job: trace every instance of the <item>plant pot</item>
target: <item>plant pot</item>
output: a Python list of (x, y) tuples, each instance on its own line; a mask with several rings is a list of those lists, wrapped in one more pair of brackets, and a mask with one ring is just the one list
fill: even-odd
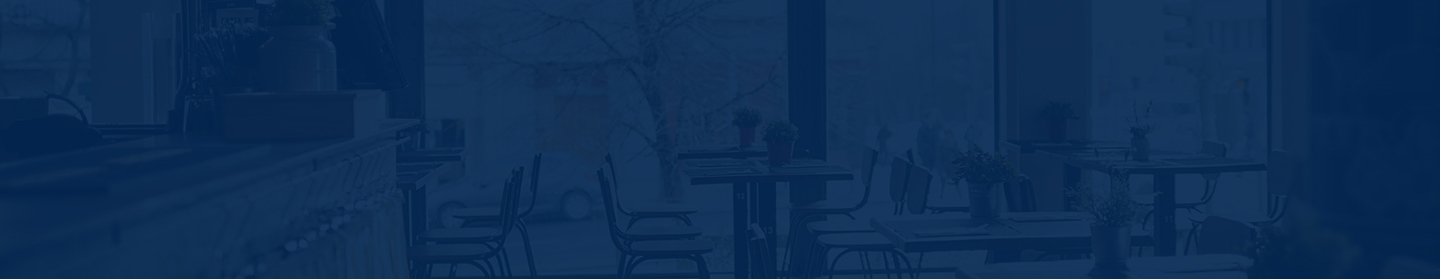
[(1095, 264), (1090, 274), (1093, 278), (1126, 278), (1125, 274), (1128, 272), (1127, 260), (1131, 252), (1131, 229), (1129, 225), (1117, 227), (1091, 225), (1091, 236), (1092, 254)]
[(311, 26), (273, 26), (268, 29), (273, 37), (259, 48), (259, 68), (262, 89), (277, 92), (302, 92), (335, 91), (337, 87), (336, 49), (332, 42), (327, 39), (324, 26), (315, 25)]
[(792, 141), (785, 142), (767, 142), (767, 146), (770, 165), (773, 166), (783, 166), (788, 164), (792, 161), (794, 142)]
[(998, 207), (1001, 204), (999, 192), (999, 187), (1003, 183), (974, 183), (966, 182), (969, 189), (970, 213), (972, 218), (987, 219), (993, 219), (997, 217), (999, 212)]
[(756, 132), (756, 127), (739, 127), (739, 147), (749, 147), (753, 145), (754, 140)]
[(1068, 120), (1064, 119), (1052, 119), (1049, 125), (1049, 134), (1050, 140), (1057, 141), (1064, 141), (1068, 139)]
[(1148, 138), (1143, 136), (1141, 137), (1132, 137), (1131, 142), (1132, 148), (1134, 149), (1133, 156), (1136, 161), (1149, 161), (1151, 148), (1150, 147), (1150, 142)]

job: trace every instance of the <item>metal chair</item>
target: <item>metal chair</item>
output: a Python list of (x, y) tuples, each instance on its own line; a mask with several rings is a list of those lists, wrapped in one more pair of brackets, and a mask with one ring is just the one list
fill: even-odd
[(457, 265), (469, 265), (480, 269), (487, 277), (494, 278), (498, 276), (510, 277), (510, 270), (508, 266), (508, 257), (504, 247), (507, 237), (518, 221), (519, 194), (523, 175), (523, 166), (511, 171), (511, 177), (505, 184), (501, 199), (499, 224), (496, 228), (496, 232), (491, 236), (473, 239), (476, 242), (458, 243), (443, 243), (412, 246), (407, 253), (412, 264), (412, 275), (416, 278), (431, 278), (431, 270), (435, 264), (451, 264), (448, 278), (455, 278)]
[(749, 225), (748, 236), (748, 242), (752, 249), (749, 249), (750, 255), (751, 265), (755, 270), (753, 277), (760, 278), (778, 278), (778, 273), (774, 259), (772, 259), (770, 253), (764, 252), (772, 250), (761, 228), (756, 222)]
[(708, 267), (703, 255), (713, 251), (713, 244), (704, 241), (694, 240), (649, 240), (637, 239), (619, 228), (615, 211), (618, 205), (615, 200), (611, 184), (611, 180), (606, 177), (604, 169), (600, 169), (596, 172), (603, 196), (607, 221), (606, 225), (612, 242), (622, 255), (621, 262), (618, 266), (617, 274), (618, 278), (629, 278), (638, 265), (646, 261), (664, 259), (686, 259), (696, 262), (699, 276), (706, 279), (710, 278)]
[[(1302, 168), (1300, 160), (1290, 152), (1282, 150), (1274, 150), (1269, 153), (1267, 168), (1267, 196), (1266, 211), (1262, 214), (1251, 214), (1231, 215), (1223, 216), (1229, 219), (1246, 223), (1257, 227), (1273, 225), (1284, 218), (1288, 204), (1289, 193), (1292, 188), (1299, 184), (1302, 178), (1301, 172)], [(1188, 254), (1191, 242), (1195, 241), (1197, 231), (1203, 226), (1202, 222), (1211, 215), (1191, 216), (1192, 228), (1186, 239), (1186, 244), (1184, 253)]]
[[(543, 153), (537, 153), (532, 159), (529, 190), (531, 198), (529, 204), (524, 210), (519, 212), (515, 223), (521, 236), (525, 251), (529, 271), (532, 277), (538, 276), (528, 228), (524, 220), (534, 209), (538, 195), (539, 172), (543, 157)], [(420, 235), (422, 240), (431, 242), (448, 243), (467, 243), (486, 242), (500, 235), (500, 230), (493, 227), (464, 227), (460, 228), (438, 229), (428, 230)], [(489, 207), (491, 208), (470, 208), (457, 210), (453, 216), (464, 220), (466, 226), (485, 223), (497, 223), (502, 216), (500, 208)]]
[[(1200, 199), (1191, 201), (1178, 201), (1174, 204), (1176, 209), (1184, 209), (1196, 213), (1205, 214), (1199, 207), (1210, 203), (1218, 187), (1218, 179), (1221, 173), (1207, 173), (1201, 175), (1205, 181), (1205, 186)], [(1218, 158), (1226, 157), (1228, 152), (1228, 146), (1222, 142), (1212, 141), (1203, 141), (1200, 153)], [(1155, 194), (1141, 194), (1133, 197), (1136, 202), (1142, 205), (1151, 207), (1141, 220), (1142, 226), (1149, 224), (1151, 218), (1154, 214)], [(1193, 222), (1192, 225), (1199, 223)]]
[[(910, 260), (906, 254), (896, 249), (890, 240), (872, 230), (865, 232), (834, 233), (817, 235), (815, 248), (810, 255), (813, 259), (817, 257), (825, 257), (830, 249), (843, 249), (828, 265), (833, 269), (841, 258), (850, 253), (857, 253), (862, 256), (862, 267), (869, 270), (868, 253), (881, 253), (889, 256), (888, 261), (884, 263), (888, 270), (892, 263), (895, 268), (897, 276), (903, 277), (902, 270), (915, 270)], [(892, 177), (892, 181), (900, 182), (891, 186), (891, 197), (897, 204), (895, 214), (900, 215), (907, 211), (913, 214), (924, 214), (929, 210), (925, 202), (933, 176), (930, 171), (905, 160), (897, 159), (895, 163), (901, 164), (900, 168), (892, 166), (892, 172), (904, 173), (902, 177), (896, 178)], [(912, 277), (918, 277), (918, 273), (911, 273)], [(831, 270), (831, 279), (835, 272)]]
[[(626, 228), (632, 227), (641, 220), (648, 219), (676, 219), (681, 221), (688, 226), (694, 226), (688, 215), (693, 214), (699, 211), (683, 205), (669, 204), (650, 204), (630, 205), (630, 209), (627, 210), (620, 197), (617, 189), (612, 197), (616, 202), (616, 208), (621, 213), (631, 218)], [(610, 165), (610, 177), (612, 185), (618, 189), (620, 184), (617, 177), (617, 166), (614, 162), (612, 154), (607, 154), (605, 157), (606, 164)]]
[[(866, 147), (862, 159), (863, 168), (860, 173), (860, 180), (863, 185), (863, 191), (858, 202), (848, 203), (827, 200), (799, 206), (791, 207), (790, 226), (788, 235), (793, 238), (808, 222), (821, 217), (835, 215), (847, 216), (852, 221), (856, 220), (852, 213), (861, 209), (868, 203), (873, 185), (873, 177), (879, 151)], [(797, 243), (793, 241), (787, 244), (786, 255), (782, 258), (790, 259), (791, 252), (797, 249)], [(853, 222), (847, 222), (840, 227), (853, 226)], [(833, 226), (834, 222), (829, 224)]]

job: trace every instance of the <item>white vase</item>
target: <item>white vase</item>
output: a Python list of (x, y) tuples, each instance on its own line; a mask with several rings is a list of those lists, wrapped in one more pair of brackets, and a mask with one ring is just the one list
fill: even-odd
[(327, 39), (325, 27), (321, 25), (306, 25), (302, 26), (269, 26), (269, 33), (273, 37), (259, 48), (259, 66), (262, 89), (277, 92), (298, 92), (335, 91), (337, 87), (336, 49), (333, 43)]

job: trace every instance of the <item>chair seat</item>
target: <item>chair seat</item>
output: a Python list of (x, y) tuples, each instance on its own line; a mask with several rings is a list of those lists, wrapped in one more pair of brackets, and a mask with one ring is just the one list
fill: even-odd
[(870, 222), (861, 220), (829, 220), (825, 221), (812, 222), (808, 224), (808, 227), (811, 232), (815, 234), (851, 233), (860, 232), (873, 232), (874, 230)]
[(888, 239), (877, 233), (870, 232), (866, 233), (844, 233), (821, 235), (817, 237), (817, 241), (823, 245), (830, 248), (835, 248), (866, 251), (886, 251), (894, 249), (893, 243)]
[(1211, 216), (1217, 216), (1232, 220), (1250, 224), (1259, 224), (1272, 222), (1274, 218), (1258, 213), (1248, 213), (1244, 214), (1233, 215), (1229, 214), (1225, 215), (1197, 214), (1188, 215), (1188, 219), (1194, 222), (1202, 222), (1207, 218)]
[(702, 234), (702, 230), (698, 227), (682, 226), (641, 226), (629, 228), (626, 232), (627, 235), (636, 240), (670, 240), (696, 237)]
[(456, 209), (452, 211), (453, 217), (469, 221), (499, 220), (500, 214), (500, 209), (497, 207), (470, 207), (468, 208)]
[(446, 229), (433, 229), (427, 230), (420, 235), (421, 239), (431, 242), (439, 242), (443, 243), (452, 242), (484, 242), (493, 240), (501, 235), (501, 230), (494, 228), (450, 228)]
[(928, 206), (930, 209), (938, 211), (947, 213), (952, 212), (969, 212), (971, 207), (967, 204), (937, 204)]
[(714, 250), (711, 242), (695, 240), (653, 240), (651, 241), (639, 241), (635, 242), (630, 245), (631, 252), (638, 256), (684, 256), (709, 253)]
[[(1155, 203), (1155, 194), (1136, 194), (1131, 197), (1136, 203), (1147, 206), (1153, 206)], [(1195, 208), (1205, 204), (1198, 201), (1190, 201), (1176, 200), (1176, 208)]]
[(663, 216), (684, 215), (696, 213), (699, 211), (682, 204), (644, 204), (642, 205), (629, 205), (623, 206), (637, 216)]
[(411, 260), (425, 262), (461, 262), (477, 260), (493, 255), (494, 251), (489, 246), (478, 244), (439, 244), (437, 245), (424, 245), (411, 247), (408, 252), (408, 255)]
[(856, 202), (835, 201), (831, 200), (826, 200), (792, 207), (792, 212), (803, 214), (814, 214), (821, 213), (842, 214), (854, 211), (856, 206)]

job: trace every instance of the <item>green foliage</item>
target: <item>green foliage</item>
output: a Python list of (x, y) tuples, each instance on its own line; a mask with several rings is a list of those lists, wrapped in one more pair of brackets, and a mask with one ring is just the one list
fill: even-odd
[(735, 126), (751, 128), (756, 127), (762, 122), (762, 116), (760, 110), (753, 108), (742, 108), (734, 111), (734, 118), (732, 122)]
[(786, 121), (778, 120), (767, 123), (764, 132), (763, 140), (767, 142), (793, 142), (798, 138), (799, 128)]
[(1067, 190), (1067, 195), (1078, 201), (1075, 205), (1077, 210), (1091, 214), (1096, 218), (1093, 225), (1107, 227), (1120, 227), (1130, 225), (1138, 212), (1140, 205), (1133, 200), (1130, 194), (1128, 174), (1122, 171), (1111, 173), (1111, 185), (1109, 191), (1103, 194), (1096, 194), (1091, 184)]
[(266, 21), (266, 25), (275, 26), (314, 25), (327, 25), (336, 15), (335, 9), (332, 5), (333, 0), (276, 0), (271, 8)]
[(990, 185), (1006, 182), (1018, 176), (1016, 171), (1005, 156), (997, 152), (992, 154), (981, 149), (977, 146), (972, 145), (969, 151), (963, 153), (952, 162), (954, 177), (957, 181), (963, 179), (971, 184), (982, 185)]
[(1143, 138), (1153, 131), (1153, 127), (1148, 122), (1153, 104), (1153, 100), (1145, 107), (1143, 115), (1140, 111), (1138, 104), (1134, 105), (1132, 112), (1133, 116), (1129, 119), (1131, 123), (1129, 131), (1135, 138)]
[(1360, 262), (1364, 254), (1361, 248), (1347, 236), (1334, 229), (1322, 226), (1303, 212), (1308, 209), (1302, 204), (1294, 204), (1291, 209), (1297, 213), (1288, 218), (1285, 227), (1267, 226), (1261, 229), (1261, 237), (1246, 250), (1255, 261), (1253, 267), (1248, 270), (1250, 278), (1264, 279), (1283, 278), (1313, 278), (1317, 279), (1338, 278), (1358, 278), (1351, 274), (1357, 270), (1356, 264)]
[(1050, 102), (1042, 108), (1041, 113), (1042, 116), (1047, 119), (1058, 120), (1066, 120), (1079, 119), (1074, 110), (1071, 103), (1059, 102)]

